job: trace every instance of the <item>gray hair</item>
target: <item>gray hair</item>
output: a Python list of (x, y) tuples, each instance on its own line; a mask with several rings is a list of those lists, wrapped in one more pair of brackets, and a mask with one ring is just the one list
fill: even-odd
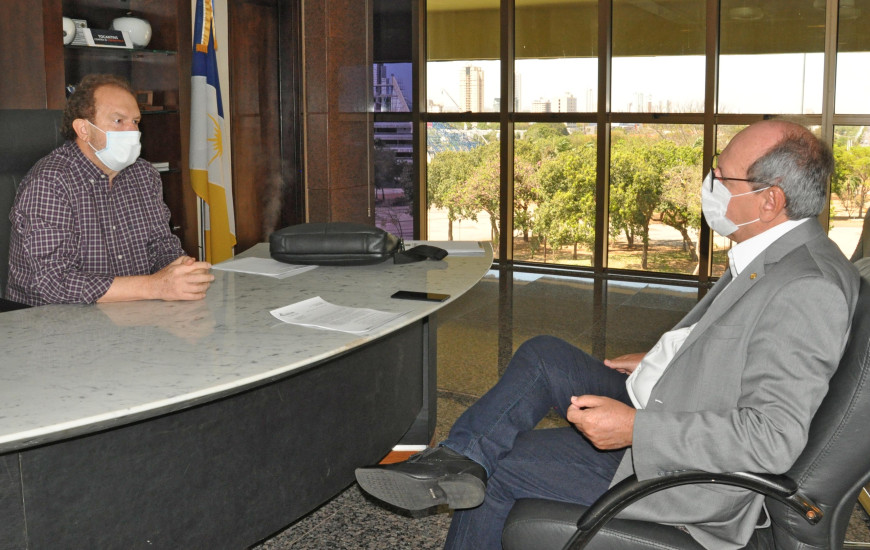
[[(749, 167), (747, 178), (759, 182), (775, 185), (781, 188), (786, 198), (785, 212), (789, 219), (800, 219), (820, 215), (825, 205), (827, 185), (834, 169), (834, 161), (831, 149), (806, 129), (798, 127), (786, 131), (784, 138)], [(757, 183), (753, 187), (757, 189), (765, 187)]]

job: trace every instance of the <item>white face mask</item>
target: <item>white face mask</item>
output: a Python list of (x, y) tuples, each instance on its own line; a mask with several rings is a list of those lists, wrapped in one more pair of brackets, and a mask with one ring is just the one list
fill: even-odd
[(141, 149), (140, 139), (141, 133), (138, 131), (104, 131), (88, 121), (92, 126), (106, 135), (106, 145), (104, 149), (98, 151), (92, 144), (88, 143), (95, 152), (96, 156), (105, 166), (114, 171), (120, 171), (134, 163), (139, 156)]
[(710, 171), (702, 184), (702, 211), (711, 229), (726, 237), (732, 234), (740, 227), (757, 222), (761, 218), (742, 223), (736, 224), (726, 217), (726, 212), (731, 198), (757, 193), (769, 188), (767, 187), (743, 193), (732, 195), (720, 180), (712, 176), (714, 172)]

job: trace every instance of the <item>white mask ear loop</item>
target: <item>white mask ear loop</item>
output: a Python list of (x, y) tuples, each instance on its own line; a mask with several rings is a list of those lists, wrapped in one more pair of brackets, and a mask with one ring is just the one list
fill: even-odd
[[(771, 188), (773, 186), (769, 186), (755, 190), (734, 195), (732, 195), (732, 198), (761, 192)], [(738, 228), (755, 222), (760, 221), (760, 217), (753, 220), (747, 222), (739, 223), (735, 224)]]
[[(106, 134), (106, 132), (101, 129), (88, 120), (87, 119), (88, 124), (92, 127)], [(87, 136), (88, 138), (87, 144), (95, 151), (97, 151), (97, 149), (91, 144), (90, 139), (90, 135), (89, 132)]]

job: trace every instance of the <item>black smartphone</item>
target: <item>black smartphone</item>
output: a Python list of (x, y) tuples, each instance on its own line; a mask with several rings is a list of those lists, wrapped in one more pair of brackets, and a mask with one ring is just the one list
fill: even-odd
[(400, 290), (391, 295), (391, 298), (440, 302), (447, 300), (451, 295), (446, 294), (427, 292), (414, 291)]

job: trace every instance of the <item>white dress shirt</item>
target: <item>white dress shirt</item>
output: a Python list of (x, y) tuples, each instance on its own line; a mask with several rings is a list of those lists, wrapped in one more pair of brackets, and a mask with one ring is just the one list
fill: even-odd
[[(645, 408), (653, 388), (660, 378), (673, 358), (694, 328), (694, 325), (666, 332), (645, 356), (626, 381), (627, 390), (634, 406), (638, 409)], [(787, 220), (760, 234), (740, 243), (734, 244), (728, 252), (731, 273), (733, 280), (760, 254), (775, 241), (788, 232), (809, 219), (805, 218), (798, 220)], [(727, 291), (727, 286), (720, 294)]]

